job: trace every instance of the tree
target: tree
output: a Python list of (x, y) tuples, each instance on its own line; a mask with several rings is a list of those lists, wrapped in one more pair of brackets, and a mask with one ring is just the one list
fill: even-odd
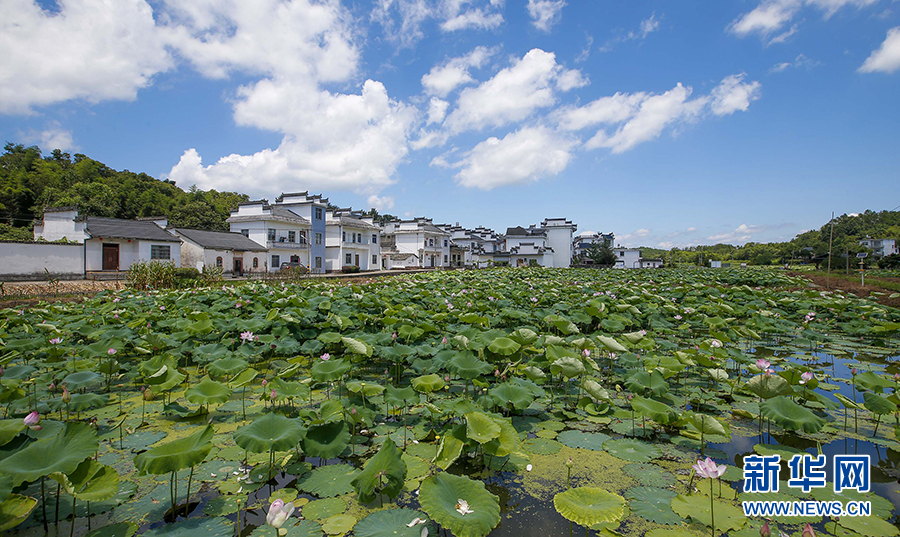
[(611, 267), (616, 263), (617, 259), (615, 254), (611, 247), (604, 243), (605, 244), (592, 244), (586, 253), (586, 257), (592, 260), (594, 264), (600, 267)]

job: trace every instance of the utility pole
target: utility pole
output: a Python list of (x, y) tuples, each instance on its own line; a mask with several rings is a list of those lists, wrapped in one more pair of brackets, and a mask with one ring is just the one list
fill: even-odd
[(826, 276), (826, 288), (830, 289), (830, 272), (832, 256), (833, 232), (833, 228), (834, 212), (832, 212), (830, 223), (830, 236), (829, 243), (828, 266)]

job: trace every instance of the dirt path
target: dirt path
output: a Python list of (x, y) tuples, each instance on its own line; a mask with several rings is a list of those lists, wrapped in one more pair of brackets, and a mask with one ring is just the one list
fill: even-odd
[[(803, 277), (808, 279), (818, 286), (824, 289), (841, 290), (849, 292), (861, 297), (867, 297), (873, 292), (880, 292), (886, 294), (875, 297), (880, 304), (893, 307), (900, 308), (900, 298), (889, 298), (895, 291), (871, 283), (871, 279), (867, 280), (866, 286), (861, 285), (859, 277), (852, 277), (848, 281), (843, 273), (839, 275), (833, 274), (830, 278), (823, 275), (804, 272), (792, 272), (791, 275)], [(897, 280), (900, 284), (900, 279), (896, 278), (882, 278), (886, 280), (891, 281)]]

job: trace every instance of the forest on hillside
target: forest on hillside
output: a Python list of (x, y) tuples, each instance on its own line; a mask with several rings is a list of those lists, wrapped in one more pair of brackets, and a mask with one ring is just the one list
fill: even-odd
[(38, 147), (7, 143), (0, 159), (0, 239), (31, 240), (34, 220), (40, 220), (45, 208), (76, 205), (81, 215), (132, 219), (138, 217), (168, 215), (170, 224), (181, 227), (228, 230), (225, 220), (238, 204), (249, 199), (247, 195), (231, 192), (204, 191), (192, 187), (186, 192), (170, 181), (156, 179), (144, 173), (136, 173), (126, 170), (119, 171), (79, 153), (72, 155), (57, 149), (44, 157)]

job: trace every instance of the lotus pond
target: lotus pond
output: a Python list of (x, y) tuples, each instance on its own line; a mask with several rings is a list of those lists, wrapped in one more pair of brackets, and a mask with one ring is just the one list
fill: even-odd
[[(80, 303), (50, 304), (4, 312), (0, 321), (0, 532), (8, 535), (175, 536), (495, 536), (615, 535), (690, 536), (719, 535), (758, 536), (765, 520), (743, 516), (741, 500), (871, 500), (870, 517), (774, 517), (771, 530), (799, 536), (808, 523), (817, 535), (897, 536), (900, 451), (897, 396), (900, 312), (868, 298), (814, 288), (806, 280), (767, 270), (669, 270), (649, 271), (501, 269), (397, 276), (363, 283), (248, 284), (182, 292), (104, 293)], [(780, 454), (783, 461), (803, 452), (813, 455), (870, 454), (872, 491), (833, 493), (831, 484), (806, 492), (785, 486), (789, 466), (782, 461), (779, 493), (743, 493), (742, 466), (746, 456)], [(706, 456), (716, 462), (711, 479), (691, 468)]]

